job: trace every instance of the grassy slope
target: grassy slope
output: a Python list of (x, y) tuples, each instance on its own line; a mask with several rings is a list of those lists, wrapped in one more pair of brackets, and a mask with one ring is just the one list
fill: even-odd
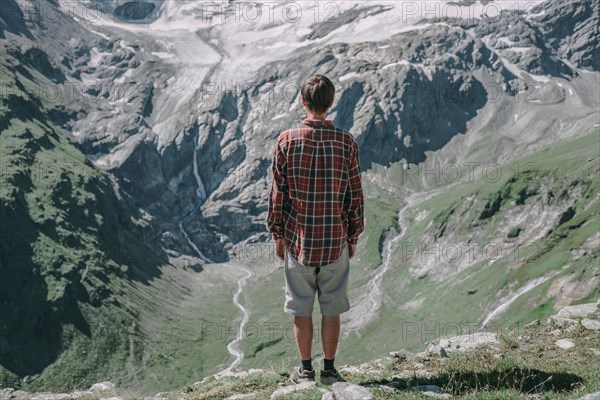
[[(539, 167), (534, 176), (545, 182), (552, 182), (552, 190), (558, 195), (575, 182), (583, 185), (585, 194), (576, 204), (577, 212), (573, 219), (560, 226), (549, 236), (536, 241), (535, 256), (525, 259), (529, 254), (529, 250), (519, 257), (524, 263), (515, 269), (514, 252), (509, 253), (490, 265), (480, 256), (476, 256), (473, 266), (441, 282), (435, 282), (428, 279), (416, 279), (410, 276), (399, 249), (396, 254), (397, 266), (385, 277), (384, 286), (390, 298), (378, 323), (371, 327), (363, 336), (376, 343), (382, 343), (382, 348), (373, 353), (367, 349), (363, 357), (385, 355), (387, 351), (399, 347), (418, 348), (436, 336), (464, 332), (470, 324), (478, 326), (486, 309), (486, 303), (493, 301), (506, 285), (521, 286), (529, 280), (561, 267), (570, 261), (571, 249), (579, 249), (583, 241), (596, 232), (599, 225), (597, 188), (599, 184), (597, 147), (600, 139), (598, 131), (579, 139), (559, 145), (519, 161), (522, 166), (532, 162)], [(548, 306), (545, 294), (548, 286), (555, 280), (566, 274), (574, 274), (580, 282), (584, 282), (597, 272), (592, 267), (598, 263), (598, 249), (570, 264), (567, 270), (520, 297), (495, 322), (496, 326), (490, 329), (524, 323), (535, 317), (546, 317), (554, 312), (553, 308)], [(427, 228), (437, 217), (450, 209), (460, 207), (471, 194), (483, 200), (503, 191), (512, 175), (512, 164), (503, 168), (503, 178), (494, 184), (478, 181), (455, 187), (423, 204), (418, 208), (430, 211), (429, 216), (410, 228), (409, 234), (403, 241), (420, 243)], [(474, 207), (468, 216), (461, 216), (460, 230), (468, 233), (482, 210)], [(423, 299), (422, 305), (408, 312), (399, 310), (399, 306), (415, 299)], [(507, 202), (493, 218), (485, 223), (492, 226), (513, 206)], [(495, 228), (489, 228), (482, 242), (486, 243), (503, 238), (495, 238)], [(598, 289), (594, 288), (586, 297), (590, 301), (598, 298)], [(347, 344), (348, 348), (361, 349), (359, 340)], [(529, 173), (516, 176), (517, 182), (530, 179)], [(399, 282), (410, 282), (399, 292), (395, 291)], [(412, 335), (410, 329), (416, 324), (420, 330)], [(474, 295), (467, 295), (468, 289), (479, 289)]]
[[(600, 369), (599, 356), (590, 351), (591, 347), (597, 350), (600, 343), (600, 331), (587, 330), (580, 325), (561, 330), (560, 334), (555, 334), (558, 327), (553, 324), (543, 325), (531, 325), (514, 332), (509, 332), (501, 339), (498, 349), (483, 346), (466, 353), (453, 353), (446, 359), (432, 354), (418, 353), (406, 360), (387, 358), (361, 365), (359, 373), (343, 371), (342, 376), (350, 383), (369, 386), (374, 400), (394, 399), (403, 400), (427, 399), (431, 398), (414, 389), (414, 385), (437, 385), (446, 393), (452, 394), (454, 398), (464, 400), (519, 400), (539, 392), (538, 398), (542, 400), (563, 400), (579, 398), (586, 394), (600, 391)], [(264, 366), (264, 370), (253, 373), (245, 377), (210, 379), (199, 385), (188, 385), (178, 391), (161, 394), (164, 399), (213, 400), (224, 399), (234, 394), (253, 393), (258, 400), (269, 399), (272, 393), (282, 385), (290, 385), (288, 380), (289, 370)], [(317, 380), (316, 388), (281, 397), (283, 399), (320, 399), (322, 395), (320, 389), (331, 390), (331, 386), (323, 385)], [(569, 337), (575, 344), (573, 348), (566, 350), (558, 348), (555, 343), (557, 338)], [(125, 399), (136, 398), (136, 394), (120, 391), (106, 395), (116, 395)], [(412, 375), (415, 370), (427, 371), (428, 377)], [(592, 318), (600, 318), (599, 310)], [(376, 387), (384, 384), (386, 388)]]
[[(236, 277), (214, 269), (198, 273), (181, 265), (171, 265), (165, 254), (144, 244), (148, 231), (130, 221), (141, 217), (114, 188), (108, 177), (94, 167), (83, 154), (65, 139), (49, 117), (63, 114), (62, 103), (39, 95), (39, 86), (53, 84), (41, 72), (17, 59), (16, 50), (3, 42), (1, 71), (2, 102), (0, 106), (0, 159), (2, 167), (0, 185), (1, 248), (0, 313), (2, 353), (0, 364), (0, 385), (33, 390), (65, 390), (88, 387), (92, 383), (109, 379), (121, 386), (135, 386), (150, 390), (165, 390), (199, 379), (229, 358), (223, 339), (218, 335), (202, 335), (207, 325), (238, 317), (237, 310), (231, 303), (231, 292), (236, 286)], [(29, 375), (27, 382), (20, 379)]]

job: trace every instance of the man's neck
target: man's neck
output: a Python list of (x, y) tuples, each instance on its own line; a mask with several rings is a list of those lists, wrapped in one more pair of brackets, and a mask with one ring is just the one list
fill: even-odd
[(324, 121), (326, 120), (326, 113), (320, 114), (315, 113), (309, 110), (306, 111), (307, 118), (315, 120)]

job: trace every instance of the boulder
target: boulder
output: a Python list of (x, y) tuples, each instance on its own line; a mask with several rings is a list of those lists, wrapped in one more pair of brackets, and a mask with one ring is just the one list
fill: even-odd
[(600, 321), (596, 320), (588, 319), (582, 319), (581, 322), (583, 326), (587, 329), (592, 330), (599, 330), (600, 328)]
[(446, 353), (452, 353), (458, 351), (463, 352), (472, 350), (482, 345), (490, 345), (495, 348), (499, 349), (499, 342), (495, 333), (485, 332), (475, 332), (475, 333), (456, 336), (443, 338), (440, 340), (437, 346), (442, 347)]
[(308, 381), (306, 382), (300, 382), (302, 383), (282, 387), (273, 392), (270, 397), (271, 399), (275, 399), (292, 394), (298, 392), (312, 389), (316, 387), (316, 381)]
[(372, 399), (372, 395), (368, 389), (359, 385), (349, 383), (345, 382), (337, 382), (332, 385), (332, 387), (334, 394), (334, 399), (339, 400), (368, 400)]
[(334, 393), (331, 391), (327, 391), (322, 395), (321, 400), (335, 400)]
[(585, 318), (599, 311), (600, 311), (598, 303), (588, 303), (571, 306), (563, 307), (559, 312), (552, 316), (548, 319), (548, 323), (553, 323), (557, 325), (562, 326), (573, 324), (576, 324), (578, 320)]
[(226, 398), (225, 400), (248, 400), (253, 399), (256, 397), (256, 393), (246, 393), (242, 394), (235, 394)]
[(105, 391), (114, 390), (116, 386), (115, 385), (115, 384), (109, 381), (105, 381), (103, 382), (95, 383), (90, 387), (89, 391), (96, 392), (101, 392)]

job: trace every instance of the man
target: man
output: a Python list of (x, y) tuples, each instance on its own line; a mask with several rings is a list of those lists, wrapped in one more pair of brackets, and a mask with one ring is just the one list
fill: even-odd
[(347, 291), (349, 271), (349, 259), (354, 256), (358, 239), (364, 228), (363, 209), (363, 196), (360, 172), (358, 145), (351, 134), (334, 126), (332, 121), (325, 118), (333, 103), (336, 88), (326, 76), (318, 74), (306, 79), (301, 89), (301, 100), (307, 116), (301, 124), (280, 134), (274, 149), (272, 169), (273, 179), (270, 190), (267, 225), (276, 243), (276, 255), (283, 260), (286, 287), (284, 311), (294, 315), (294, 328), (296, 341), (302, 364), (291, 372), (290, 378), (294, 383), (315, 379), (311, 351), (313, 332), (312, 315), (315, 295), (317, 291), (322, 316), (321, 333), (323, 342), (324, 364), (320, 374), (322, 384), (329, 384), (341, 379), (334, 365), (340, 330), (340, 314), (350, 309)]

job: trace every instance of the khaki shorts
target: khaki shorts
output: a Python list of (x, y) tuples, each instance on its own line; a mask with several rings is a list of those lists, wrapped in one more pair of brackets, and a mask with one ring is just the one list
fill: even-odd
[(331, 316), (338, 315), (350, 309), (348, 294), (349, 260), (348, 247), (346, 243), (343, 248), (340, 258), (334, 262), (320, 267), (312, 267), (304, 266), (292, 257), (286, 249), (284, 259), (285, 291), (285, 298), (284, 311), (297, 316), (312, 317), (315, 293), (318, 293), (318, 298), (322, 315)]

